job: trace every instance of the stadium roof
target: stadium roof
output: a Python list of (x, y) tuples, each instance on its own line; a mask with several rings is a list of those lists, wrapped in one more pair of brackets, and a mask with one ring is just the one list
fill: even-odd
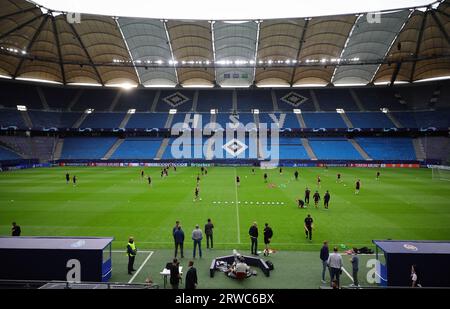
[(253, 85), (266, 86), (337, 85), (406, 82), (450, 76), (450, 0), (438, 1), (423, 7), (410, 8), (370, 13), (357, 13), (328, 16), (237, 21), (213, 20), (172, 20), (70, 13), (48, 9), (25, 0), (0, 0), (0, 75), (10, 78), (40, 80), (66, 84), (85, 84), (135, 86), (219, 86), (247, 87)]

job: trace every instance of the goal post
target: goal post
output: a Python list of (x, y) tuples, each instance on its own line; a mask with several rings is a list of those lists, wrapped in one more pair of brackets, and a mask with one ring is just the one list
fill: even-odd
[(435, 180), (450, 181), (450, 166), (441, 166), (433, 165), (432, 168), (432, 179)]

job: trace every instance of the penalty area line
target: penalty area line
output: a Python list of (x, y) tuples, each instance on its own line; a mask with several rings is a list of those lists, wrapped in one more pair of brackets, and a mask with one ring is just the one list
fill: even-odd
[(128, 282), (128, 284), (132, 283), (133, 281), (143, 268), (144, 266), (153, 254), (153, 251), (151, 251), (148, 255), (147, 257), (136, 272)]

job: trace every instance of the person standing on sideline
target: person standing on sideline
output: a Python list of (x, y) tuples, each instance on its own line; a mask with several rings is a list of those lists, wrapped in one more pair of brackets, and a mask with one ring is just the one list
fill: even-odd
[(133, 237), (129, 237), (128, 245), (127, 246), (128, 264), (128, 274), (132, 276), (132, 272), (135, 271), (134, 266), (135, 257), (137, 253), (136, 245), (135, 244), (134, 239)]
[(360, 191), (361, 183), (359, 178), (356, 182), (355, 187), (355, 194), (358, 195)]
[(206, 234), (207, 244), (207, 248), (208, 250), (211, 246), (211, 250), (213, 247), (213, 232), (214, 226), (210, 218), (208, 218), (204, 228), (205, 236)]
[(198, 281), (196, 268), (194, 266), (193, 268), (194, 263), (193, 261), (189, 261), (188, 265), (189, 269), (186, 274), (185, 283), (185, 289), (189, 290), (192, 289), (196, 289), (197, 287)]
[(309, 238), (310, 242), (312, 239), (313, 221), (313, 220), (310, 214), (308, 214), (304, 221), (304, 226), (306, 238), (307, 240), (309, 236)]
[(21, 230), (20, 226), (15, 223), (17, 222), (12, 222), (12, 236), (20, 236), (21, 234)]
[(172, 234), (174, 237), (174, 235), (176, 231), (180, 225), (180, 221), (177, 220), (175, 225), (172, 230)]
[(311, 192), (308, 187), (306, 187), (305, 192), (305, 197), (304, 201), (307, 206), (309, 206), (310, 196), (310, 192)]
[(352, 270), (353, 282), (352, 286), (358, 287), (359, 285), (358, 277), (359, 265), (359, 258), (356, 250), (353, 250), (353, 253), (351, 258), (350, 261), (352, 265)]
[(323, 245), (320, 251), (320, 258), (322, 261), (322, 278), (321, 282), (324, 283), (326, 283), (325, 277), (326, 275), (327, 264), (329, 256), (329, 253), (328, 242), (324, 240)]
[(198, 223), (195, 227), (195, 228), (192, 233), (192, 239), (194, 242), (193, 254), (193, 258), (195, 258), (196, 254), (196, 249), (198, 245), (199, 256), (200, 258), (202, 257), (201, 242), (201, 241), (203, 237), (201, 229), (200, 230)]
[(299, 174), (297, 170), (294, 172), (295, 181), (296, 180), (297, 182)]
[(249, 230), (249, 234), (251, 239), (251, 254), (256, 255), (258, 255), (257, 248), (258, 231), (257, 224), (255, 221), (252, 226), (251, 226)]
[(67, 172), (65, 178), (66, 176), (66, 184), (69, 184), (70, 182), (70, 174), (68, 173)]
[(177, 259), (175, 258), (174, 258), (172, 263), (169, 268), (170, 272), (170, 283), (172, 287), (172, 289), (177, 289), (179, 288), (179, 284), (181, 277), (180, 273), (179, 272), (179, 263)]
[(179, 247), (180, 251), (181, 258), (184, 258), (183, 249), (184, 241), (185, 237), (184, 232), (181, 227), (180, 224), (177, 228), (177, 229), (174, 234), (175, 246), (175, 251), (174, 255), (175, 259), (177, 257), (178, 249)]
[(77, 178), (74, 174), (73, 179), (73, 186), (76, 186)]
[(264, 236), (264, 241), (265, 247), (264, 254), (265, 256), (269, 256), (270, 252), (270, 245), (271, 239), (273, 236), (273, 231), (271, 227), (270, 227), (268, 223), (265, 223), (265, 227), (263, 232)]
[(340, 286), (340, 282), (339, 280), (343, 265), (343, 261), (341, 256), (338, 252), (338, 248), (334, 246), (333, 252), (329, 257), (327, 263), (330, 273), (330, 280), (332, 283), (335, 278), (337, 284), (337, 288), (341, 287)]

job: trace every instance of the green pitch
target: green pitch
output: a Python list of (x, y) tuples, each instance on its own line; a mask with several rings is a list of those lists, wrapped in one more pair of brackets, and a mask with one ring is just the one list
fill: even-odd
[[(268, 222), (274, 229), (272, 248), (280, 250), (292, 250), (313, 251), (319, 248), (323, 240), (328, 240), (332, 246), (344, 244), (348, 247), (371, 246), (371, 239), (409, 239), (450, 240), (450, 182), (431, 180), (431, 169), (381, 169), (381, 179), (376, 181), (376, 169), (342, 168), (298, 168), (300, 175), (298, 182), (293, 179), (294, 168), (284, 168), (281, 176), (278, 169), (263, 171), (256, 168), (253, 176), (251, 168), (209, 167), (207, 176), (201, 176), (200, 187), (201, 201), (192, 202), (199, 168), (178, 168), (176, 173), (171, 169), (167, 178), (160, 178), (160, 168), (145, 168), (145, 175), (152, 175), (153, 183), (150, 187), (145, 179), (140, 178), (140, 168), (67, 168), (34, 169), (0, 173), (0, 235), (10, 235), (10, 223), (15, 220), (21, 225), (24, 235), (73, 236), (115, 236), (114, 249), (123, 249), (129, 235), (134, 236), (139, 247), (143, 249), (172, 248), (171, 230), (176, 220), (180, 220), (186, 234), (186, 250), (191, 249), (190, 233), (196, 224), (204, 225), (207, 218), (211, 218), (215, 226), (214, 237), (215, 247), (219, 249), (249, 249), (248, 229), (254, 220), (259, 223), (261, 235), (264, 223)], [(331, 192), (330, 210), (324, 210), (322, 200), (319, 208), (297, 209), (296, 198), (303, 198), (305, 186), (311, 187), (312, 193), (318, 189), (322, 197), (326, 189)], [(304, 238), (303, 220), (308, 213), (313, 216), (315, 227), (312, 243)], [(65, 171), (78, 177), (77, 187), (65, 183)], [(354, 195), (354, 181), (361, 178), (362, 187), (359, 195)], [(339, 171), (342, 175), (342, 183), (336, 183), (336, 175)], [(322, 180), (321, 188), (317, 188), (316, 181), (318, 174)], [(240, 175), (241, 185), (236, 187), (235, 176)], [(269, 176), (267, 185), (262, 179), (265, 171)], [(263, 245), (260, 237), (260, 250)]]

